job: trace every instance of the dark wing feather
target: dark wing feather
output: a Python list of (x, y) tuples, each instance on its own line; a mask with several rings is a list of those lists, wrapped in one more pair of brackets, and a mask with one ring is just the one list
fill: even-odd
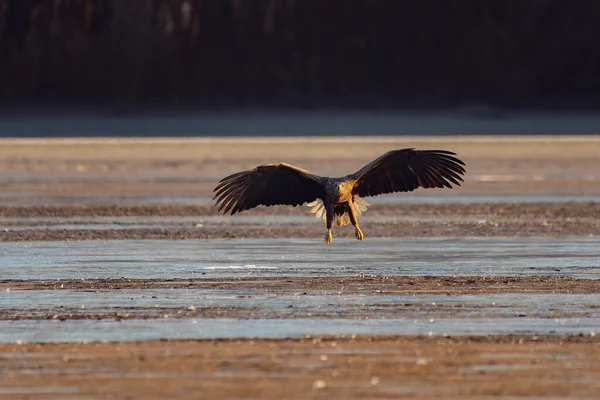
[(261, 205), (269, 206), (279, 204), (296, 206), (320, 198), (324, 198), (324, 188), (321, 182), (322, 178), (307, 171), (284, 163), (279, 163), (260, 166), (252, 170), (239, 172), (228, 176), (222, 179), (214, 190), (214, 199), (221, 212), (234, 214)]
[(373, 196), (387, 193), (412, 191), (419, 187), (428, 188), (452, 188), (452, 184), (459, 186), (463, 180), (461, 176), (465, 173), (464, 163), (455, 157), (455, 153), (442, 150), (429, 150), (419, 151), (412, 149), (403, 149), (387, 152), (361, 169), (349, 178), (356, 180), (353, 193), (362, 197)]

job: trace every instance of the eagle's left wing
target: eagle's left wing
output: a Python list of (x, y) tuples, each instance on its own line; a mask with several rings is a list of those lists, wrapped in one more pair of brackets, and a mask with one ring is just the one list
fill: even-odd
[(261, 205), (269, 206), (279, 204), (296, 206), (325, 196), (325, 189), (321, 183), (322, 178), (300, 168), (284, 163), (262, 165), (252, 170), (242, 171), (223, 178), (214, 190), (215, 194), (213, 199), (221, 212), (234, 214)]
[(419, 187), (428, 188), (452, 188), (452, 183), (459, 186), (462, 180), (461, 175), (465, 174), (464, 163), (455, 157), (455, 153), (443, 150), (428, 150), (420, 151), (412, 149), (402, 149), (388, 152), (366, 165), (354, 174), (348, 177), (357, 181), (352, 192), (362, 197), (373, 196), (390, 193), (412, 191)]

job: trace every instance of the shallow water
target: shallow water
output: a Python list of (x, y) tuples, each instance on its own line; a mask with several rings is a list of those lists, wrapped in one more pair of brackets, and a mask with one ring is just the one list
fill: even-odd
[(320, 237), (307, 239), (247, 239), (225, 240), (146, 240), (59, 242), (14, 242), (0, 243), (0, 276), (5, 279), (118, 278), (226, 278), (244, 276), (314, 276), (365, 275), (405, 276), (424, 275), (429, 276), (450, 275), (475, 276), (531, 276), (548, 275), (595, 279), (600, 279), (600, 254), (597, 237), (531, 237), (525, 238), (503, 237), (453, 238), (368, 238), (361, 242), (347, 238), (336, 238), (331, 246), (323, 245)]
[[(0, 342), (21, 341), (59, 341), (138, 340), (162, 338), (296, 337), (308, 334), (470, 334), (479, 335), (509, 333), (562, 334), (600, 332), (600, 294), (535, 294), (521, 293), (440, 295), (428, 293), (396, 293), (355, 295), (334, 291), (275, 291), (267, 289), (155, 289), (149, 288), (93, 291), (58, 290), (3, 290), (0, 294), (0, 306), (14, 315), (30, 317), (37, 312), (78, 315), (87, 313), (107, 317), (100, 320), (68, 320), (30, 319), (0, 322)], [(454, 276), (560, 276), (600, 280), (600, 262), (597, 239), (582, 237), (555, 238), (551, 237), (478, 237), (474, 238), (371, 238), (362, 242), (339, 238), (330, 246), (323, 245), (319, 239), (153, 240), (130, 241), (34, 242), (0, 243), (0, 275), (3, 279), (46, 280), (104, 278), (211, 278), (307, 276)], [(190, 306), (198, 310), (209, 307), (253, 309), (255, 319), (215, 318), (183, 318), (179, 315), (162, 315), (161, 308), (173, 314)], [(142, 308), (158, 309), (151, 319), (125, 319), (119, 322), (110, 317), (118, 310), (134, 313)]]
[(229, 338), (267, 338), (298, 337), (315, 334), (325, 335), (346, 334), (429, 334), (470, 335), (493, 334), (567, 334), (586, 333), (597, 331), (600, 326), (600, 318), (577, 319), (569, 318), (559, 320), (544, 318), (505, 318), (498, 319), (488, 318), (458, 319), (454, 318), (440, 319), (432, 323), (425, 319), (371, 319), (367, 320), (347, 319), (305, 318), (299, 320), (285, 319), (243, 320), (224, 318), (219, 319), (139, 320), (107, 321), (79, 320), (55, 321), (0, 321), (0, 342), (29, 341), (41, 342), (96, 341), (133, 341), (166, 338), (190, 339)]
[(31, 290), (1, 291), (0, 299), (4, 307), (15, 307), (23, 310), (41, 308), (66, 307), (79, 307), (84, 304), (86, 309), (108, 307), (187, 307), (191, 305), (206, 307), (267, 307), (284, 310), (289, 306), (318, 309), (324, 312), (335, 311), (335, 307), (354, 306), (427, 304), (434, 307), (447, 306), (476, 307), (483, 313), (518, 313), (547, 312), (560, 308), (561, 312), (584, 311), (600, 313), (597, 306), (600, 302), (600, 294), (539, 294), (511, 293), (476, 295), (472, 294), (460, 294), (449, 296), (445, 294), (418, 294), (347, 295), (333, 291), (328, 292), (311, 290), (310, 294), (296, 293), (275, 294), (272, 290), (246, 289), (227, 290), (223, 289), (120, 289), (118, 290), (84, 291), (76, 290)]
[(270, 289), (225, 290), (221, 289), (120, 289), (116, 290), (41, 290), (7, 290), (0, 292), (0, 303), (14, 315), (31, 316), (39, 312), (87, 316), (102, 316), (119, 314), (135, 314), (135, 309), (147, 309), (136, 315), (149, 315), (154, 307), (164, 317), (176, 317), (191, 306), (198, 310), (205, 308), (236, 309), (242, 310), (253, 309), (254, 317), (283, 318), (303, 318), (318, 315), (328, 315), (336, 318), (351, 315), (361, 319), (367, 317), (373, 319), (389, 317), (408, 316), (419, 318), (443, 317), (444, 313), (451, 312), (453, 317), (472, 318), (492, 317), (501, 318), (520, 316), (529, 318), (542, 315), (549, 317), (574, 314), (600, 318), (600, 294), (544, 294), (510, 293), (477, 295), (469, 294), (384, 294), (358, 295), (332, 291), (289, 292), (277, 293)]

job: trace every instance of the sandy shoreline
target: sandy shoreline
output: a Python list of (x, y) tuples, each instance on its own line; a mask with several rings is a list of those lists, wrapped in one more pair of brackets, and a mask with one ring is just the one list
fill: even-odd
[(252, 340), (159, 341), (124, 343), (62, 344), (0, 344), (0, 354), (11, 355), (0, 358), (3, 381), (0, 391), (5, 399), (31, 399), (31, 388), (36, 388), (36, 398), (133, 398), (156, 399), (188, 398), (201, 394), (203, 398), (224, 398), (299, 399), (314, 398), (383, 399), (403, 397), (422, 399), (437, 397), (448, 399), (479, 399), (483, 397), (520, 397), (524, 396), (574, 398), (593, 398), (597, 396), (600, 377), (600, 345), (595, 337), (574, 337), (502, 336), (496, 337), (343, 337), (312, 337), (290, 340)]

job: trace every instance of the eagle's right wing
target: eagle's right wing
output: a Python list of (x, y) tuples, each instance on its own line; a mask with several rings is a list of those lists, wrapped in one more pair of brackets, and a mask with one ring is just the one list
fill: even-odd
[(296, 206), (325, 196), (325, 190), (321, 182), (322, 178), (307, 171), (284, 163), (263, 165), (251, 170), (243, 171), (228, 176), (222, 179), (214, 190), (215, 194), (213, 199), (221, 212), (234, 214), (261, 205), (269, 206), (274, 205), (289, 205)]
[(443, 150), (415, 150), (411, 148), (389, 151), (365, 166), (350, 177), (356, 181), (353, 193), (362, 197), (373, 196), (390, 193), (412, 191), (419, 187), (428, 188), (452, 188), (452, 184), (460, 186), (462, 179), (461, 175), (465, 173), (464, 164), (461, 160), (455, 157), (455, 153)]

